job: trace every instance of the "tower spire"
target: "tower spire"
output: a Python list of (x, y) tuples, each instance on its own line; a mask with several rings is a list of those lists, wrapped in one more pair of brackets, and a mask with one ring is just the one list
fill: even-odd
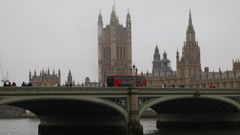
[(99, 11), (98, 19), (101, 20), (102, 20), (101, 8)]
[(131, 17), (129, 12), (129, 8), (128, 11), (127, 15), (126, 19), (127, 17), (126, 21), (126, 25), (129, 29), (131, 26)]
[(156, 60), (160, 61), (160, 55), (159, 50), (157, 44), (156, 44), (154, 56), (154, 60)]
[(189, 14), (189, 25), (188, 23), (189, 26), (192, 25), (192, 18), (191, 13), (191, 9), (190, 7)]
[(113, 11), (115, 11), (115, 0), (113, 2)]
[(67, 78), (67, 83), (70, 87), (71, 86), (73, 85), (72, 81), (73, 83), (72, 78), (71, 70), (69, 70)]
[(179, 62), (179, 52), (177, 48), (176, 57), (176, 64), (180, 63)]
[(100, 37), (102, 32), (103, 27), (103, 23), (102, 18), (101, 10), (99, 10), (98, 21), (98, 37)]
[(100, 26), (103, 25), (102, 17), (101, 10), (99, 10), (98, 21), (98, 23)]
[(186, 41), (192, 41), (190, 42), (194, 41), (195, 43), (195, 33), (192, 22), (191, 9), (189, 11), (189, 17), (187, 30), (186, 35)]
[(118, 19), (116, 15), (115, 6), (115, 0), (114, 0), (114, 4), (113, 5), (111, 14), (110, 23), (113, 23), (118, 22)]
[(29, 82), (30, 82), (32, 77), (31, 70), (29, 72)]
[(159, 50), (157, 44), (156, 45), (155, 50), (155, 54), (159, 54)]

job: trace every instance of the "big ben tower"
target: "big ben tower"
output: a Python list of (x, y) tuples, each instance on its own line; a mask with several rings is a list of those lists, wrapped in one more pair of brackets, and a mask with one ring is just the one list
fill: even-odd
[(189, 81), (195, 76), (201, 72), (201, 66), (200, 53), (200, 49), (198, 45), (198, 43), (195, 38), (195, 33), (192, 22), (191, 10), (189, 13), (189, 20), (187, 29), (186, 34), (186, 40), (182, 49), (182, 56), (180, 60), (179, 57), (179, 53), (177, 50), (176, 62), (177, 60), (177, 77), (180, 78), (181, 78), (186, 81)]
[(121, 23), (120, 25), (119, 20), (116, 14), (115, 8), (113, 5), (113, 7), (110, 18), (110, 24), (106, 25), (105, 29), (103, 26), (102, 16), (100, 12), (98, 18), (98, 54), (99, 76), (99, 82), (105, 84), (106, 82), (106, 77), (111, 74), (130, 74), (130, 69), (132, 64), (132, 60), (131, 33), (131, 17), (128, 11), (126, 18), (126, 24), (125, 28)]

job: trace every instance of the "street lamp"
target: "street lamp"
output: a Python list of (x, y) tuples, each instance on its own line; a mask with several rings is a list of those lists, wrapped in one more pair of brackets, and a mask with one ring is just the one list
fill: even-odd
[(134, 64), (131, 69), (131, 74), (133, 75), (137, 75), (138, 70)]
[(131, 73), (133, 77), (133, 87), (136, 87), (136, 78), (138, 70), (134, 64), (133, 65), (131, 69), (130, 68), (131, 72)]

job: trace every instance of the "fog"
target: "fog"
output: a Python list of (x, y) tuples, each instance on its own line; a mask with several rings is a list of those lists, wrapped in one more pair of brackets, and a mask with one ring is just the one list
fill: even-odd
[[(0, 59), (4, 72), (8, 72), (9, 80), (17, 82), (18, 86), (23, 81), (28, 81), (28, 72), (36, 69), (38, 73), (41, 69), (61, 70), (62, 78), (62, 84), (65, 80), (69, 69), (72, 71), (73, 79), (77, 82), (82, 83), (87, 76), (93, 81), (98, 81), (97, 18), (100, 9), (103, 17), (104, 26), (110, 22), (110, 16), (113, 4), (113, 0), (0, 0)], [(191, 7), (193, 23), (201, 51), (201, 59), (202, 69), (207, 66), (213, 71), (218, 71), (219, 66), (222, 70), (232, 69), (232, 59), (240, 58), (239, 48), (240, 50), (240, 13), (240, 0), (147, 0), (115, 0), (115, 7), (121, 23), (125, 25), (128, 8), (131, 15), (132, 23), (132, 50), (133, 62), (139, 70), (144, 72), (148, 71), (151, 72), (154, 49), (157, 43), (161, 54), (166, 51), (171, 62), (172, 68), (176, 70), (176, 50), (178, 49), (181, 55), (183, 43), (185, 38), (188, 21), (188, 14)], [(2, 74), (0, 71), (0, 77), (2, 78)]]

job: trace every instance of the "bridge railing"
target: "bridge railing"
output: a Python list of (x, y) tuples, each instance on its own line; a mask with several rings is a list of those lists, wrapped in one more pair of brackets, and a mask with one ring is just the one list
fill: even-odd
[(0, 95), (9, 94), (109, 94), (107, 93), (116, 94), (124, 94), (128, 93), (128, 88), (124, 88), (102, 87), (0, 87)]
[(216, 89), (198, 88), (137, 88), (117, 87), (0, 87), (0, 95), (9, 94), (100, 94), (104, 95), (113, 94), (128, 94), (134, 90), (141, 95), (146, 94), (182, 94), (186, 93), (191, 94), (197, 93), (204, 94), (238, 94), (240, 93), (240, 89), (220, 89), (214, 88)]
[(139, 88), (139, 94), (142, 95), (152, 94), (150, 95), (159, 94), (191, 94), (198, 96), (205, 94), (206, 95), (232, 95), (236, 94), (239, 95), (240, 93), (240, 89), (225, 89), (227, 88), (222, 89), (214, 88), (216, 89), (206, 88)]

